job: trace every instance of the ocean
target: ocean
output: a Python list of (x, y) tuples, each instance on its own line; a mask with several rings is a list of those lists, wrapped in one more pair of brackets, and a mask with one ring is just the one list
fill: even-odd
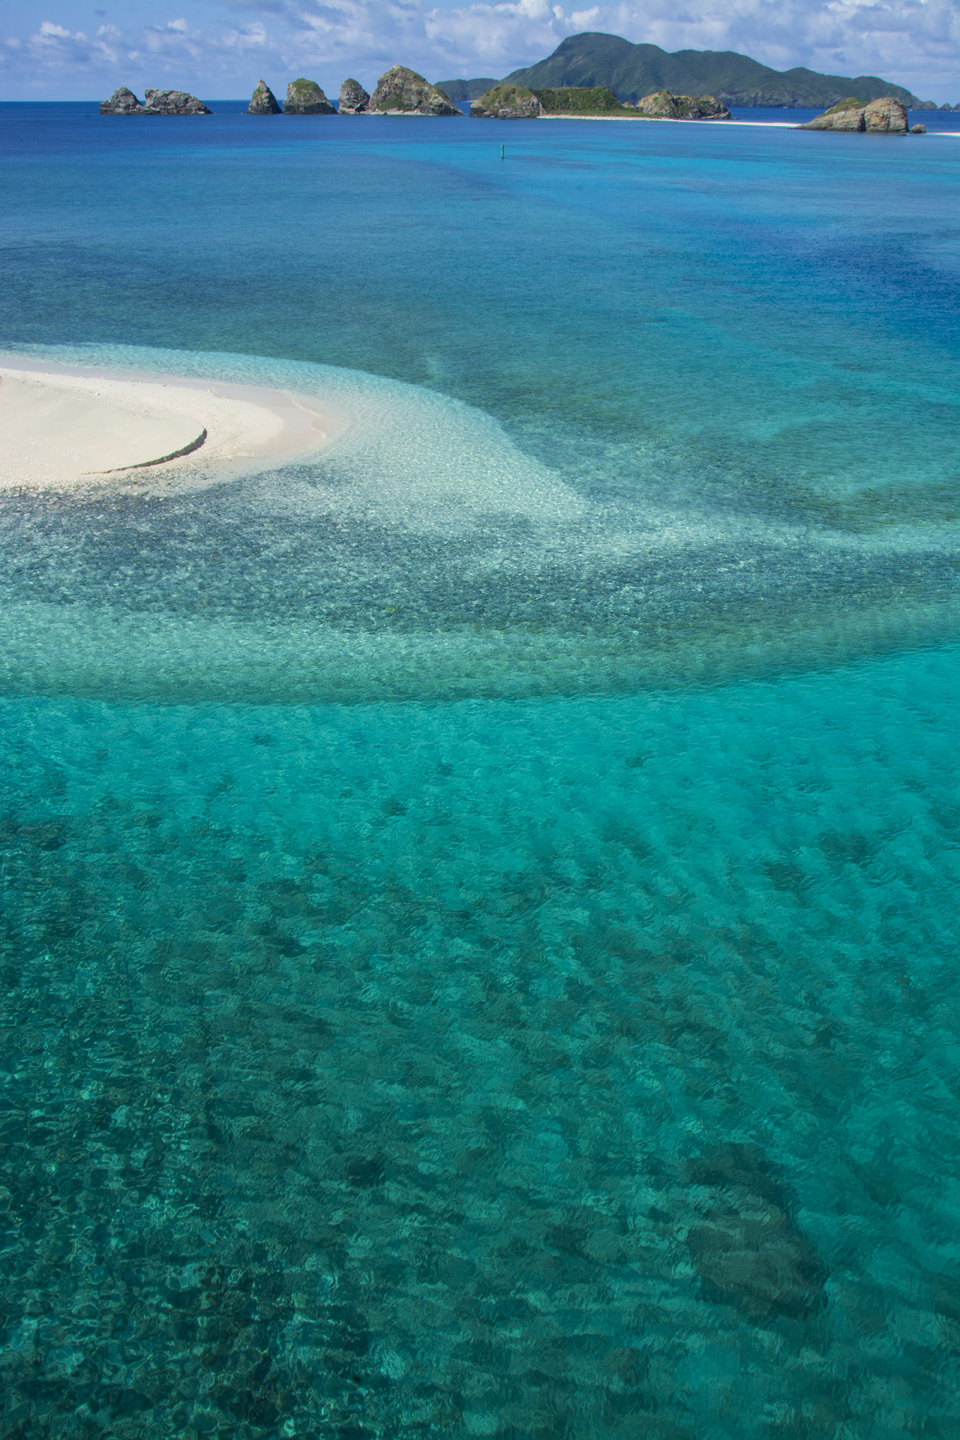
[(960, 1431), (960, 1010), (957, 983), (958, 139), (823, 135), (752, 126), (245, 116), (236, 102), (203, 119), (101, 119), (90, 105), (1, 105), (3, 356), (268, 385), (340, 400), (354, 418), (352, 446), (191, 491), (0, 495), (0, 834), (3, 865), (5, 1318), (2, 1434), (10, 1440), (475, 1436), (632, 1440), (952, 1440)]

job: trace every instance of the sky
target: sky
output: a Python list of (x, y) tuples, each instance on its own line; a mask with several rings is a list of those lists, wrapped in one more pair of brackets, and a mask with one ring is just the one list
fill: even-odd
[(0, 29), (0, 96), (7, 100), (103, 99), (122, 83), (141, 95), (145, 87), (186, 89), (206, 100), (247, 97), (261, 77), (282, 97), (288, 80), (304, 74), (335, 96), (343, 79), (351, 75), (371, 90), (379, 74), (393, 64), (407, 64), (433, 81), (481, 76), (498, 77), (548, 56), (565, 37), (590, 29), (675, 49), (737, 50), (781, 71), (800, 64), (821, 72), (843, 75), (874, 74), (909, 88), (922, 99), (960, 103), (960, 0), (651, 0), (579, 7), (540, 0), (517, 0), (513, 3), (425, 3), (415, 0), (124, 0), (5, 0)]

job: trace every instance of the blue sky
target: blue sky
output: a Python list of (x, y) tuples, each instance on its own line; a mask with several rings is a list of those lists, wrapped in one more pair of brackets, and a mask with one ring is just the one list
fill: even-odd
[(122, 83), (140, 93), (146, 86), (182, 88), (208, 99), (248, 96), (261, 75), (279, 93), (289, 79), (304, 74), (335, 94), (348, 74), (370, 87), (389, 64), (406, 63), (433, 80), (484, 75), (497, 77), (548, 55), (565, 36), (585, 30), (605, 31), (672, 49), (738, 50), (780, 70), (800, 65), (834, 74), (876, 74), (906, 86), (924, 99), (960, 103), (960, 0), (688, 0), (665, 0), (585, 6), (524, 0), (508, 3), (421, 3), (415, 0), (145, 0), (6, 0), (0, 35), (0, 83), (4, 99), (101, 99)]

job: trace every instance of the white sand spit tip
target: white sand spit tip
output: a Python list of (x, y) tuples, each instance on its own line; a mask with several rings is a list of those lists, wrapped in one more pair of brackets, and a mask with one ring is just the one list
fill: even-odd
[(185, 477), (192, 471), (228, 470), (233, 462), (273, 458), (317, 451), (343, 427), (343, 421), (281, 391), (251, 386), (190, 379), (163, 380), (124, 378), (66, 367), (54, 370), (20, 361), (14, 366), (0, 364), (0, 490), (24, 487), (61, 489), (145, 478), (165, 472)]

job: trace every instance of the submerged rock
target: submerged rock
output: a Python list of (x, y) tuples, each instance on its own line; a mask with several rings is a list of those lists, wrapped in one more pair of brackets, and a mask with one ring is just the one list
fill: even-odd
[(119, 87), (109, 99), (100, 103), (99, 114), (180, 115), (211, 114), (211, 110), (195, 96), (183, 91), (151, 89), (145, 90), (145, 103), (140, 102), (134, 93), (126, 87)]
[(301, 78), (288, 83), (283, 110), (285, 114), (318, 115), (330, 115), (336, 113), (335, 107), (329, 102), (323, 91), (316, 82)]
[(340, 86), (338, 111), (340, 115), (349, 114), (367, 113), (371, 97), (356, 79), (348, 78)]
[(537, 118), (544, 112), (540, 101), (532, 91), (522, 85), (506, 84), (497, 84), (489, 89), (471, 104), (470, 117), (506, 119)]
[(247, 113), (254, 115), (268, 115), (282, 113), (282, 108), (273, 93), (262, 78), (254, 90)]
[(789, 1197), (773, 1166), (757, 1146), (729, 1144), (710, 1151), (689, 1167), (689, 1179), (698, 1189), (698, 1207), (703, 1218), (688, 1231), (687, 1243), (706, 1298), (735, 1306), (757, 1322), (779, 1315), (802, 1320), (811, 1318), (822, 1306), (826, 1273), (813, 1246), (793, 1219)]
[(421, 76), (406, 67), (394, 66), (381, 76), (369, 105), (370, 112), (392, 114), (415, 114), (435, 116), (458, 116), (463, 114), (438, 87), (432, 85)]
[(674, 94), (665, 89), (647, 95), (637, 102), (636, 109), (642, 115), (653, 118), (694, 119), (708, 119), (729, 120), (733, 118), (728, 108), (711, 95), (691, 96)]
[(888, 95), (865, 104), (855, 97), (848, 97), (798, 129), (903, 134), (908, 132), (907, 111), (900, 101)]

